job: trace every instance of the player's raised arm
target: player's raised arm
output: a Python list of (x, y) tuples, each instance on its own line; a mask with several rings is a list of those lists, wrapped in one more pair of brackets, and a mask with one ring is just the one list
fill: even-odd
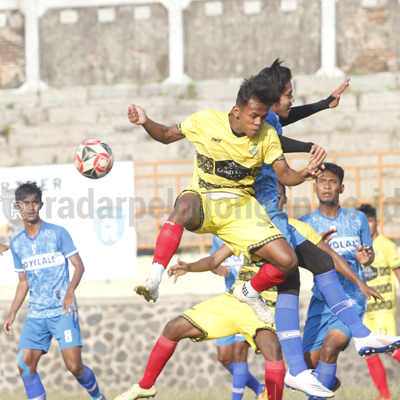
[(6, 334), (10, 336), (12, 335), (11, 328), (13, 322), (17, 313), (25, 298), (29, 290), (29, 286), (27, 278), (24, 272), (18, 274), (19, 278), (19, 281), (16, 292), (9, 314), (4, 322), (3, 329)]
[(84, 272), (84, 266), (81, 258), (79, 254), (76, 254), (69, 258), (71, 262), (75, 269), (73, 276), (64, 298), (62, 307), (64, 314), (65, 312), (68, 317), (69, 313), (69, 308), (72, 315), (73, 314), (73, 310), (77, 310), (76, 302), (74, 292), (79, 284), (81, 279)]
[(10, 247), (7, 245), (1, 244), (0, 242), (0, 255), (2, 256), (5, 251), (9, 250)]
[(176, 126), (169, 127), (155, 122), (149, 119), (143, 109), (137, 105), (131, 104), (128, 108), (128, 117), (131, 123), (138, 125), (142, 125), (149, 135), (155, 140), (162, 143), (168, 144), (182, 139), (186, 137), (181, 133), (179, 131)]

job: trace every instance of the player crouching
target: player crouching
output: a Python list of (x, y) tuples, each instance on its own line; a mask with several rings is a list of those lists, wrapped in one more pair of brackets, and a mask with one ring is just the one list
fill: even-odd
[[(68, 232), (62, 227), (42, 221), (39, 216), (39, 212), (43, 205), (41, 190), (35, 182), (27, 182), (19, 186), (15, 192), (15, 208), (20, 212), (26, 228), (10, 242), (15, 270), (19, 275), (19, 282), (9, 315), (5, 321), (3, 329), (6, 334), (12, 336), (11, 327), (17, 313), (29, 289), (30, 293), (29, 310), (22, 329), (18, 347), (18, 365), (28, 399), (46, 400), (46, 393), (36, 369), (41, 356), (48, 352), (52, 337), (57, 338), (66, 367), (89, 393), (91, 400), (106, 400), (100, 392), (93, 371), (82, 363), (81, 354), (82, 343), (76, 302), (74, 292), (79, 283), (84, 271), (84, 266)], [(69, 279), (68, 259), (76, 269), (70, 283)]]

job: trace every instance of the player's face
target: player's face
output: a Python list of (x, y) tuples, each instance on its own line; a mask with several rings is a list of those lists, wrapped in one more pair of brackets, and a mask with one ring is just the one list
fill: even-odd
[(254, 99), (250, 99), (248, 104), (245, 106), (237, 106), (233, 107), (233, 112), (235, 119), (231, 122), (232, 128), (235, 132), (240, 133), (245, 133), (249, 137), (254, 137), (258, 134), (268, 115), (269, 107), (264, 104), (260, 103)]
[(283, 94), (281, 96), (279, 104), (275, 104), (271, 106), (271, 110), (275, 112), (278, 115), (283, 118), (287, 118), (289, 116), (290, 110), (291, 107), (295, 100), (293, 96), (293, 89), (292, 82), (289, 81), (285, 86), (285, 90)]
[(317, 179), (314, 185), (314, 190), (320, 202), (326, 204), (330, 204), (334, 205), (338, 204), (339, 195), (344, 191), (344, 185), (341, 185), (339, 179), (336, 175), (329, 171), (324, 171), (323, 176)]
[(43, 203), (38, 200), (35, 195), (31, 195), (24, 199), (19, 201), (15, 204), (15, 208), (20, 211), (22, 219), (26, 222), (33, 223), (37, 222), (39, 219), (39, 212), (42, 207)]
[(376, 234), (377, 226), (377, 221), (376, 217), (369, 217), (367, 218), (371, 234), (371, 236), (374, 236), (375, 232)]

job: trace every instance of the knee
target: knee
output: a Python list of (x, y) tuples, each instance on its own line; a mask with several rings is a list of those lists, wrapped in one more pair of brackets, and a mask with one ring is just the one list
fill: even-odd
[(31, 374), (32, 358), (33, 357), (31, 357), (26, 356), (21, 348), (18, 353), (18, 368), (21, 376), (26, 376)]
[(233, 362), (232, 358), (227, 356), (228, 355), (218, 353), (217, 357), (219, 362), (225, 367), (227, 367)]
[(278, 339), (275, 341), (273, 341), (268, 344), (267, 349), (267, 355), (268, 355), (266, 359), (268, 361), (279, 361), (283, 359), (282, 350)]
[(320, 359), (323, 363), (328, 364), (335, 363), (339, 354), (341, 350), (341, 349), (332, 343), (328, 343), (324, 345), (322, 349), (321, 348)]
[(280, 266), (280, 270), (288, 275), (292, 275), (296, 270), (298, 267), (298, 260), (296, 254), (292, 251), (293, 252), (279, 254), (281, 255), (280, 256), (278, 262)]
[(66, 362), (66, 366), (69, 371), (76, 377), (80, 377), (83, 373), (84, 369), (83, 363), (75, 361), (69, 360), (67, 361)]
[(172, 215), (171, 218), (172, 219), (177, 222), (181, 225), (184, 226), (187, 222), (191, 220), (195, 214), (198, 207), (197, 206), (194, 201), (186, 201), (184, 200), (179, 202), (176, 206)]

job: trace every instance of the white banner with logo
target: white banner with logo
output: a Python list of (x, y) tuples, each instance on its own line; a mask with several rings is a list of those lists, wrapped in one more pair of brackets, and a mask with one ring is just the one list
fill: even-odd
[[(93, 180), (80, 175), (73, 164), (4, 168), (0, 168), (0, 188), (1, 192), (0, 213), (0, 242), (7, 243), (24, 228), (14, 207), (14, 191), (20, 182), (35, 181), (42, 187), (44, 205), (39, 214), (44, 221), (65, 227), (70, 234), (80, 254), (85, 266), (84, 280), (103, 280), (136, 276), (136, 233), (134, 225), (135, 208), (134, 197), (134, 170), (132, 162), (116, 162), (108, 175), (101, 179)], [(0, 285), (11, 285), (18, 283), (18, 275), (14, 271), (11, 251), (7, 251), (0, 259)]]

